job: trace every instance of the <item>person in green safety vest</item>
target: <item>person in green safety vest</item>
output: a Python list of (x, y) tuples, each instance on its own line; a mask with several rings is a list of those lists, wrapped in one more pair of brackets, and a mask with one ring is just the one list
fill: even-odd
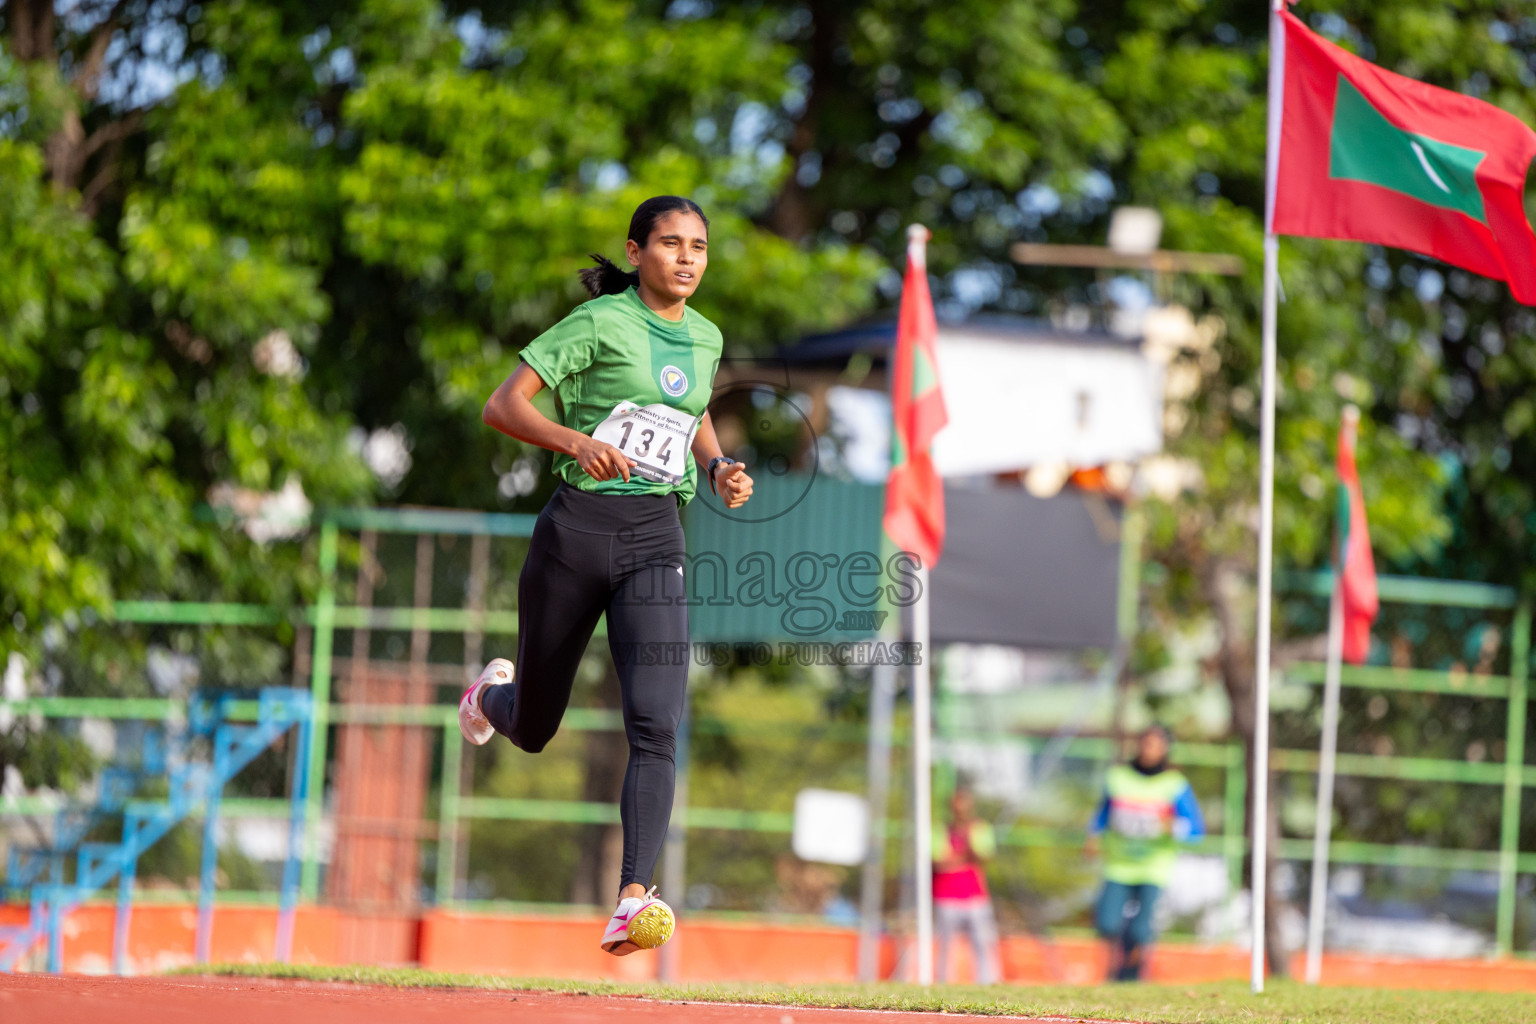
[(950, 799), (950, 821), (947, 827), (934, 828), (932, 839), (933, 880), (932, 887), (935, 929), (938, 946), (936, 978), (941, 983), (949, 980), (950, 949), (959, 932), (967, 933), (975, 958), (975, 979), (978, 984), (993, 984), (999, 980), (998, 930), (984, 872), (984, 862), (996, 856), (996, 840), (990, 823), (975, 816), (973, 794), (963, 782), (956, 787)]
[(1104, 886), (1096, 906), (1095, 925), (1108, 944), (1108, 976), (1110, 980), (1139, 981), (1154, 934), (1153, 920), (1157, 898), (1169, 881), (1181, 846), (1205, 835), (1202, 813), (1186, 776), (1167, 765), (1171, 736), (1163, 726), (1153, 724), (1140, 735), (1135, 759), (1109, 768), (1103, 794), (1091, 823), (1085, 851), (1091, 856), (1103, 855)]

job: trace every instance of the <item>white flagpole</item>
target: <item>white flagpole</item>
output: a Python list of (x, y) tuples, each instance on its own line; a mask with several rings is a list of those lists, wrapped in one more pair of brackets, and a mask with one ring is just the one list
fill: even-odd
[(1342, 643), (1342, 605), (1339, 567), (1335, 565), (1330, 607), (1320, 761), (1317, 787), (1311, 887), (1309, 900), (1305, 979), (1308, 984), (1319, 984), (1321, 973), (1321, 958), (1326, 906), (1338, 717)]
[[(867, 756), (867, 805), (869, 809), (868, 846), (862, 872), (861, 921), (858, 955), (858, 980), (862, 982), (878, 981), (885, 863), (885, 818), (891, 778), (890, 762), (897, 666), (879, 663), (872, 669)], [(881, 641), (889, 641), (893, 637), (887, 633), (880, 636)]]
[(1269, 700), (1273, 522), (1273, 499), (1276, 368), (1276, 303), (1278, 280), (1278, 244), (1273, 225), (1284, 90), (1284, 25), (1280, 15), (1284, 0), (1272, 0), (1267, 108), (1266, 195), (1262, 313), (1260, 536), (1258, 566), (1254, 746), (1252, 820), (1251, 920), (1252, 924), (1250, 978), (1252, 992), (1263, 992), (1265, 965), (1265, 911), (1267, 884)]
[[(1343, 635), (1342, 573), (1344, 552), (1337, 547), (1340, 539), (1336, 537), (1334, 555), (1326, 661), (1322, 732), (1316, 803), (1311, 889), (1309, 903), (1305, 979), (1308, 984), (1317, 984), (1320, 980), (1329, 862), (1338, 724)], [(1341, 443), (1346, 442), (1352, 450), (1360, 412), (1355, 406), (1349, 406), (1344, 410), (1341, 428)]]
[(915, 573), (920, 592), (912, 610), (912, 636), (918, 660), (913, 666), (913, 741), (915, 825), (914, 830), (914, 859), (916, 908), (917, 982), (927, 987), (934, 983), (933, 939), (932, 856), (931, 757), (931, 698), (930, 661), (932, 654), (929, 633), (929, 570), (925, 566)]
[[(917, 983), (927, 987), (934, 982), (933, 944), (931, 756), (931, 701), (929, 605), (929, 568), (923, 565), (916, 572), (918, 594), (911, 613), (912, 640), (917, 659), (912, 667), (913, 715), (914, 885)], [(923, 225), (911, 224), (907, 230), (909, 258), (918, 270), (926, 272), (926, 244), (931, 234)]]
[(1333, 587), (1331, 595), (1319, 772), (1317, 786), (1312, 876), (1309, 902), (1305, 981), (1314, 985), (1320, 981), (1322, 944), (1325, 918), (1337, 732), (1342, 645), (1342, 610), (1340, 567), (1335, 563)]

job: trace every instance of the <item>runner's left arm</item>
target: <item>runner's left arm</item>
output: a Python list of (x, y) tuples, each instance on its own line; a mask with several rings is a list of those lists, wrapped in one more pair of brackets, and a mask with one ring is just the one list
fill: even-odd
[[(736, 462), (717, 466), (712, 484), (729, 508), (738, 508), (751, 497), (753, 489), (753, 480), (745, 471), (745, 463)], [(701, 473), (707, 477), (710, 460), (723, 455), (709, 412), (705, 412), (695, 434), (691, 451), (700, 466)]]

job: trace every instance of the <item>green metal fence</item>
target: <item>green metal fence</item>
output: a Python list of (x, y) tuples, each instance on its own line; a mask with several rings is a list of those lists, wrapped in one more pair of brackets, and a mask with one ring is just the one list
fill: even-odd
[[(1511, 588), (1464, 582), (1381, 576), (1377, 583), (1382, 603), (1509, 612), (1508, 672), (1471, 674), (1464, 669), (1435, 670), (1370, 666), (1344, 666), (1340, 682), (1346, 687), (1463, 696), (1505, 701), (1505, 755), (1502, 763), (1471, 763), (1459, 760), (1398, 757), (1385, 758), (1339, 755), (1338, 774), (1497, 786), (1502, 790), (1499, 850), (1490, 852), (1397, 847), (1400, 863), (1429, 867), (1498, 871), (1499, 879), (1495, 941), (1499, 953), (1512, 951), (1518, 874), (1536, 870), (1536, 857), (1519, 852), (1521, 806), (1524, 789), (1536, 784), (1536, 767), (1525, 764), (1531, 629), (1531, 607)], [(1282, 574), (1280, 587), (1325, 599), (1332, 589), (1332, 574)], [(1285, 752), (1276, 757), (1276, 769), (1284, 771), (1316, 771), (1316, 755)], [(1314, 685), (1323, 682), (1323, 665), (1307, 663), (1286, 674), (1286, 678)], [(1330, 843), (1335, 863), (1348, 863), (1354, 844)], [(1285, 856), (1310, 856), (1302, 851)]]
[[(436, 897), (440, 904), (455, 904), (459, 836), (463, 822), (491, 819), (537, 822), (608, 823), (618, 819), (612, 804), (465, 796), (461, 788), (462, 743), (453, 706), (342, 705), (331, 701), (332, 655), (336, 630), (361, 627), (427, 630), (436, 633), (515, 633), (516, 612), (458, 608), (357, 607), (337, 603), (338, 540), (342, 531), (527, 537), (535, 517), (457, 512), (371, 509), (325, 513), (318, 518), (320, 585), (315, 604), (293, 613), (313, 630), (310, 682), (317, 704), (308, 757), (313, 778), (324, 779), (328, 724), (355, 722), (427, 726), (441, 730)], [(1519, 851), (1520, 802), (1525, 788), (1536, 786), (1536, 767), (1524, 764), (1531, 611), (1508, 589), (1470, 583), (1382, 577), (1379, 585), (1382, 601), (1507, 611), (1513, 615), (1507, 673), (1474, 675), (1458, 671), (1345, 666), (1342, 679), (1344, 687), (1479, 697), (1507, 701), (1506, 756), (1503, 763), (1471, 763), (1448, 759), (1340, 754), (1339, 776), (1498, 786), (1503, 791), (1500, 849), (1488, 851), (1334, 840), (1330, 855), (1335, 865), (1376, 865), (1498, 872), (1499, 886), (1496, 944), (1501, 953), (1512, 947), (1517, 875), (1536, 874), (1536, 854)], [(1242, 832), (1246, 783), (1243, 752), (1237, 743), (1180, 743), (1180, 761), (1223, 771), (1221, 816), (1200, 850), (1224, 856), (1235, 879), (1248, 846)], [(271, 626), (283, 620), (279, 612), (252, 605), (122, 601), (116, 607), (119, 622), (149, 624)], [(162, 719), (183, 713), (179, 701), (42, 697), (8, 703), (14, 711), (57, 718)], [(789, 834), (793, 817), (786, 810), (686, 807), (688, 829)], [(303, 898), (318, 897), (320, 864), (318, 837), (324, 806), (323, 786), (310, 790)], [(1082, 830), (1019, 826), (1002, 838), (1006, 846), (1067, 846), (1081, 844)], [(570, 730), (621, 730), (616, 712), (573, 708), (562, 725)], [(1307, 774), (1317, 770), (1314, 750), (1274, 750), (1271, 762), (1275, 771)], [(1290, 592), (1326, 596), (1331, 580), (1324, 574), (1281, 574), (1279, 587)], [(1068, 745), (1067, 756), (1105, 762), (1118, 754), (1106, 738), (1080, 738)], [(282, 815), (286, 801), (230, 799), (225, 805), (227, 815)], [(696, 732), (771, 729), (760, 722), (729, 722), (700, 717), (692, 725)], [(1322, 665), (1301, 663), (1283, 671), (1285, 682), (1311, 685), (1322, 682)], [(49, 809), (46, 800), (26, 798), (0, 803), (0, 814), (33, 813)], [(1280, 856), (1301, 861), (1311, 857), (1311, 840), (1289, 839), (1280, 842)], [(844, 741), (863, 742), (861, 727), (830, 725)], [(262, 894), (224, 893), (221, 899), (263, 900)], [(1046, 739), (1021, 735), (1015, 739), (1037, 750)], [(888, 820), (886, 834), (897, 835), (903, 824)], [(254, 704), (234, 714), (254, 716)], [(973, 738), (996, 742), (995, 732)]]

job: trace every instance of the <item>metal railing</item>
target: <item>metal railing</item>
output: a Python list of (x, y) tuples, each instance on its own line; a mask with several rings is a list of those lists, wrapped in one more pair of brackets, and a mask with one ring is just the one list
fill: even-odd
[[(488, 819), (599, 824), (617, 821), (617, 809), (607, 804), (465, 796), (461, 790), (462, 743), (453, 706), (333, 704), (331, 697), (334, 635), (337, 629), (362, 628), (515, 634), (516, 612), (465, 608), (356, 607), (337, 604), (338, 537), (341, 531), (528, 537), (536, 517), (451, 511), (367, 509), (327, 512), (318, 516), (320, 585), (314, 605), (292, 611), (292, 620), (314, 629), (309, 682), (314, 705), (308, 755), (309, 777), (324, 779), (329, 724), (360, 722), (424, 726), (441, 729), (435, 893), (438, 904), (455, 904), (459, 836), (463, 822)], [(1492, 763), (1387, 755), (1339, 755), (1339, 776), (1497, 786), (1503, 790), (1499, 849), (1471, 850), (1333, 840), (1332, 863), (1497, 871), (1499, 876), (1496, 949), (1507, 953), (1512, 947), (1517, 874), (1536, 874), (1536, 854), (1519, 851), (1520, 808), (1524, 789), (1536, 785), (1536, 767), (1524, 764), (1531, 612), (1513, 590), (1479, 584), (1383, 576), (1378, 582), (1382, 601), (1509, 611), (1513, 617), (1508, 674), (1478, 674), (1441, 670), (1346, 666), (1341, 680), (1345, 687), (1507, 700), (1505, 761)], [(1236, 878), (1248, 845), (1242, 829), (1246, 783), (1241, 744), (1180, 742), (1178, 754), (1182, 763), (1223, 770), (1221, 831), (1207, 838), (1198, 849), (1223, 856)], [(272, 626), (285, 621), (285, 613), (257, 605), (124, 600), (116, 605), (118, 622), (148, 624)], [(183, 713), (179, 703), (171, 700), (40, 697), (3, 704), (18, 712), (61, 718), (162, 719)], [(788, 834), (793, 826), (789, 810), (688, 807), (685, 817), (688, 829)], [(307, 795), (301, 894), (308, 902), (317, 898), (320, 864), (318, 839), (325, 800), (318, 784)], [(1000, 838), (1006, 846), (1070, 846), (1082, 843), (1082, 830), (1020, 826)], [(571, 709), (562, 725), (567, 730), (617, 730), (623, 727), (614, 711)], [(1276, 586), (1290, 593), (1326, 595), (1331, 581), (1328, 573), (1280, 574)], [(1117, 755), (1109, 739), (1079, 737), (1066, 745), (1066, 756), (1104, 762)], [(1271, 763), (1275, 772), (1315, 772), (1317, 753), (1311, 750), (1274, 750)], [(287, 806), (285, 800), (225, 800), (225, 814), (280, 815)], [(1283, 676), (1287, 683), (1314, 684), (1323, 680), (1320, 663), (1287, 667)], [(695, 732), (746, 728), (760, 733), (766, 726), (698, 718), (690, 724)], [(1310, 859), (1311, 840), (1282, 840), (1278, 854), (1287, 859)], [(35, 799), (0, 801), (0, 815), (43, 807)], [(862, 726), (829, 725), (840, 741), (863, 742)], [(232, 721), (255, 713), (238, 703), (227, 709)], [(264, 899), (259, 893), (225, 893), (221, 899)], [(896, 835), (902, 823), (886, 822), (887, 834)], [(1016, 738), (1038, 749), (1043, 738)]]

